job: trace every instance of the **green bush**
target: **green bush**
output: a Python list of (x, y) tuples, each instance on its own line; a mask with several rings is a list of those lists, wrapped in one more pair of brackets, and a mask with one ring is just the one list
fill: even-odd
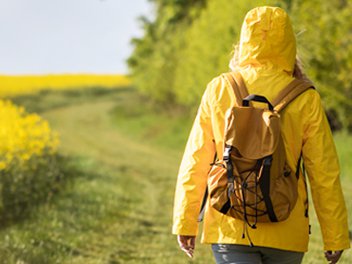
[(1, 188), (0, 193), (0, 218), (1, 222), (7, 222), (16, 221), (23, 216), (25, 216), (29, 209), (41, 202), (46, 201), (59, 189), (63, 175), (60, 171), (60, 158), (58, 155), (49, 153), (44, 151), (43, 155), (37, 156), (33, 156), (26, 162), (14, 160), (4, 169), (0, 170), (0, 184)]

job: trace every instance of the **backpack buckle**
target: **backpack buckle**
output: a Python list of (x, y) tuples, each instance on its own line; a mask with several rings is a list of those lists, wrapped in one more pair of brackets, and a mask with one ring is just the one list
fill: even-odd
[(266, 166), (270, 166), (272, 162), (273, 159), (272, 156), (267, 156), (269, 157), (264, 158), (263, 165)]
[(232, 146), (226, 146), (224, 151), (223, 158), (225, 161), (229, 161), (231, 153)]

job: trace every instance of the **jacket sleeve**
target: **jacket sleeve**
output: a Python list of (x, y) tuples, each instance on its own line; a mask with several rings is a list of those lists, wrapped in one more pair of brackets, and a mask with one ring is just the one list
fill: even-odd
[(306, 108), (308, 110), (304, 115), (306, 118), (303, 140), (303, 153), (304, 163), (308, 174), (314, 207), (321, 227), (325, 250), (342, 250), (350, 247), (348, 230), (347, 213), (339, 176), (340, 172), (339, 163), (332, 135), (325, 113), (321, 104), (320, 96), (317, 92), (312, 90), (309, 94), (310, 98)]
[(174, 205), (173, 226), (172, 230), (173, 234), (182, 235), (191, 235), (196, 236), (198, 232), (198, 224), (197, 219), (199, 214), (202, 201), (205, 193), (207, 182), (207, 176), (216, 151), (215, 147), (211, 121), (211, 97), (209, 96), (212, 85), (210, 82), (203, 96), (190, 134), (179, 170), (176, 187)]

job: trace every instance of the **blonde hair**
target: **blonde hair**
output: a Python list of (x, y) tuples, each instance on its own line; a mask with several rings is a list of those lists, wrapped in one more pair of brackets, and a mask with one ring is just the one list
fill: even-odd
[(239, 69), (239, 44), (235, 44), (233, 47), (233, 49), (231, 53), (232, 56), (229, 63), (229, 68), (233, 71), (238, 71)]
[(294, 77), (298, 79), (308, 79), (308, 78), (303, 71), (302, 63), (300, 59), (297, 54), (294, 67), (293, 74), (292, 73), (293, 77)]

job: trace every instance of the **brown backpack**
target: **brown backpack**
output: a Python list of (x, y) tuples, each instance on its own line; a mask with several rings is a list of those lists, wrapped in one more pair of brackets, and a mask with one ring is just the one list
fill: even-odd
[[(256, 222), (279, 222), (288, 218), (297, 200), (297, 186), (301, 157), (297, 163), (297, 167), (295, 173), (287, 166), (285, 148), (280, 129), (280, 112), (293, 100), (299, 95), (310, 88), (314, 88), (310, 81), (296, 79), (280, 92), (272, 105), (265, 97), (258, 95), (249, 95), (242, 78), (239, 73), (228, 73), (223, 75), (234, 90), (237, 104), (228, 110), (225, 116), (225, 132), (223, 160), (216, 161), (210, 171), (208, 186), (211, 206), (223, 214), (242, 220), (252, 228), (256, 228)], [(267, 104), (268, 108), (261, 108), (252, 106), (253, 102), (259, 102)]]

